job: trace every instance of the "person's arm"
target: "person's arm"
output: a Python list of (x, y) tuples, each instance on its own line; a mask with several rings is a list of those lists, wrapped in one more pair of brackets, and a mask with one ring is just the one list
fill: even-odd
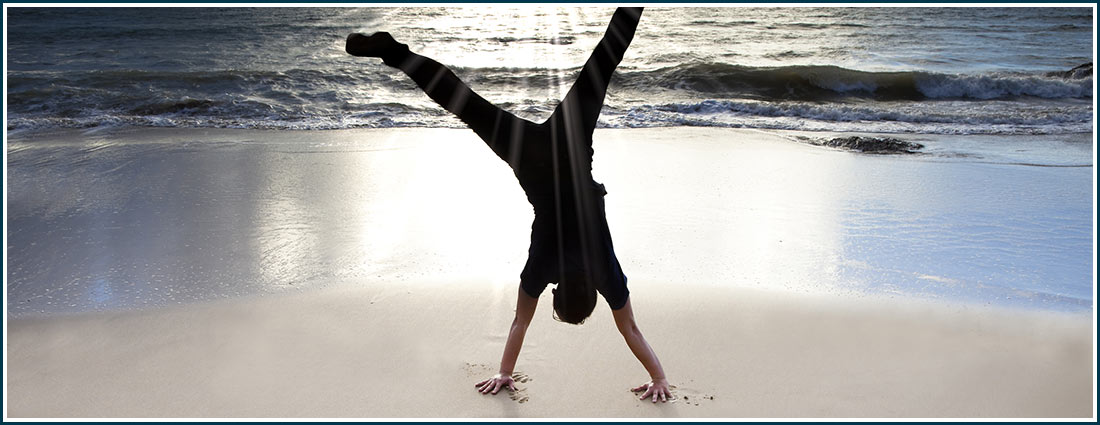
[(516, 391), (512, 374), (522, 346), (526, 331), (537, 307), (538, 299), (530, 296), (520, 287), (518, 297), (515, 317), (511, 326), (502, 357), (500, 368), (498, 374), (492, 377), (475, 384), (479, 392), (486, 394), (490, 393), (495, 394), (504, 386)]
[(650, 381), (631, 390), (635, 392), (645, 391), (639, 399), (651, 398), (654, 403), (659, 399), (664, 402), (672, 397), (667, 379), (659, 360), (637, 326), (633, 314), (629, 297), (621, 309), (612, 311), (617, 328), (623, 336), (628, 346), (637, 359), (641, 362), (651, 377)]

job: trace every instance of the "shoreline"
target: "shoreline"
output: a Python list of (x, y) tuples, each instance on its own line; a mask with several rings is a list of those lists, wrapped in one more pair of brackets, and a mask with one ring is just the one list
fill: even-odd
[[(1032, 166), (1071, 167), (1094, 167), (1092, 150), (1093, 132), (1042, 134), (947, 134), (939, 133), (780, 129), (741, 127), (668, 125), (649, 127), (597, 127), (597, 133), (635, 132), (723, 132), (737, 134), (756, 134), (782, 139), (789, 143), (830, 151), (850, 153), (878, 157), (921, 158), (926, 160)], [(122, 125), (124, 126), (99, 126), (87, 128), (65, 128), (7, 129), (6, 134), (9, 143), (30, 144), (26, 146), (61, 145), (85, 143), (90, 140), (135, 144), (194, 142), (223, 143), (239, 143), (242, 135), (259, 134), (268, 138), (267, 143), (300, 144), (303, 139), (328, 139), (348, 143), (357, 137), (369, 139), (372, 133), (410, 132), (419, 133), (444, 132), (470, 132), (467, 127), (368, 127), (325, 129), (284, 129), (205, 127), (159, 127)], [(1005, 154), (1007, 152), (987, 150), (994, 144), (1007, 141), (1015, 146), (1037, 140), (1043, 140), (1041, 146), (1030, 146), (1029, 154), (1041, 153), (1045, 158), (1058, 149), (1069, 148), (1084, 161), (1067, 164), (1054, 164), (1019, 162), (1005, 162), (1005, 158), (975, 159), (976, 154), (951, 152), (950, 142), (960, 140), (977, 140), (985, 149), (979, 153)], [(862, 152), (856, 149), (823, 145), (829, 139), (854, 137), (891, 139), (926, 144), (923, 148), (910, 152)], [(600, 144), (600, 137), (595, 137), (596, 144)], [(203, 140), (195, 139), (200, 134)]]
[[(146, 257), (153, 254), (127, 248), (148, 243), (148, 238), (123, 233), (128, 228), (182, 240), (187, 250), (151, 246), (166, 255), (181, 256), (179, 264), (161, 264), (160, 268), (206, 280), (205, 289), (155, 302), (153, 306), (255, 293), (276, 293), (373, 273), (381, 276), (403, 267), (369, 250), (400, 248), (411, 256), (429, 252), (448, 261), (430, 261), (424, 267), (438, 269), (459, 261), (446, 251), (467, 249), (455, 240), (486, 239), (480, 246), (512, 266), (524, 263), (531, 212), (509, 169), (493, 157), (467, 129), (375, 129), (312, 131), (218, 129), (130, 128), (95, 131), (62, 130), (8, 140), (15, 222), (14, 247), (34, 244), (36, 236), (62, 226), (87, 244), (120, 244), (120, 256), (99, 261), (127, 263), (125, 256)], [(1091, 223), (1080, 219), (1092, 208), (1079, 200), (1091, 193), (1082, 185), (1094, 172), (1091, 166), (1040, 166), (926, 154), (864, 154), (798, 141), (813, 133), (818, 140), (845, 135), (894, 137), (934, 145), (952, 136), (785, 132), (763, 130), (679, 127), (597, 130), (594, 174), (610, 189), (608, 212), (617, 247), (661, 246), (668, 240), (703, 244), (730, 253), (723, 239), (751, 237), (758, 248), (808, 258), (812, 264), (784, 277), (789, 281), (825, 273), (837, 275), (828, 290), (863, 295), (894, 295), (899, 291), (873, 283), (887, 273), (900, 284), (901, 295), (979, 304), (989, 302), (1026, 309), (1091, 310), (1093, 295), (1045, 287), (1047, 280), (1079, 279), (1085, 270), (1071, 260), (1090, 248)], [(972, 259), (966, 270), (946, 265), (976, 249), (986, 252), (1005, 269), (1021, 263), (1039, 266), (1036, 277), (1012, 277)], [(302, 263), (310, 273), (246, 271), (211, 250), (243, 238), (251, 244), (228, 251), (237, 261), (284, 269), (274, 261)], [(395, 230), (383, 228), (388, 220), (402, 221), (407, 232), (423, 226), (441, 234), (463, 227), (462, 235), (401, 243)], [(902, 254), (911, 247), (889, 241), (896, 227), (913, 232), (927, 264), (907, 266)], [(707, 281), (718, 273), (681, 277), (651, 267), (655, 254), (635, 249), (627, 258), (640, 258), (641, 273), (686, 281)], [(318, 266), (332, 259), (298, 254), (303, 243), (335, 243), (337, 274)], [(112, 280), (166, 280), (143, 270), (160, 258), (127, 261), (134, 272), (114, 269)], [(38, 257), (100, 254), (55, 246), (17, 261), (16, 269), (53, 266), (38, 263)], [(1005, 257), (996, 246), (1008, 243), (1030, 245), (1044, 239), (1074, 242), (1040, 246)], [(14, 282), (86, 280), (85, 271), (52, 277), (15, 275)], [(250, 289), (221, 288), (219, 270), (247, 282), (264, 281)], [(1037, 198), (1013, 211), (999, 211), (995, 205), (1020, 196)], [(9, 292), (17, 305), (57, 294)], [(442, 219), (426, 208), (446, 208), (460, 204), (462, 215)], [(106, 235), (88, 235), (86, 221), (107, 219)], [(738, 247), (732, 253), (772, 263), (765, 254)], [(698, 268), (730, 261), (705, 252)], [(182, 234), (165, 215), (205, 237)], [(133, 182), (147, 180), (155, 186), (137, 194)], [(991, 221), (1002, 229), (988, 237), (982, 227)], [(119, 298), (112, 292), (67, 296)], [(491, 216), (478, 217), (477, 205), (491, 206)], [(316, 195), (321, 203), (313, 211), (303, 204)], [(700, 206), (697, 211), (672, 210), (675, 204)], [(1004, 141), (1003, 137), (982, 136), (981, 143)], [(729, 265), (759, 268), (744, 259)], [(992, 277), (1014, 283), (978, 283)], [(650, 197), (657, 196), (673, 205), (656, 205)], [(1077, 212), (1069, 214), (1061, 204), (1070, 202)], [(787, 283), (782, 288), (804, 290), (798, 283)], [(708, 235), (711, 219), (720, 234)], [(126, 227), (124, 219), (148, 222)], [(479, 262), (486, 268), (498, 268), (500, 263)], [(760, 270), (754, 279), (772, 278)], [(64, 312), (54, 307), (38, 313)], [(331, 232), (354, 233), (340, 238)], [(667, 246), (660, 255), (673, 255)]]
[[(14, 308), (21, 313), (71, 311), (64, 308), (40, 309), (46, 303), (65, 305), (93, 296), (108, 300), (157, 296), (153, 306), (314, 287), (315, 283), (399, 272), (415, 264), (380, 251), (397, 249), (414, 256), (430, 255), (420, 268), (439, 270), (473, 262), (487, 269), (522, 268), (532, 213), (508, 168), (491, 156), (467, 129), (387, 129), (312, 131), (159, 128), (92, 131), (61, 131), (8, 141), (10, 247), (35, 248), (14, 257), (12, 282), (70, 281), (88, 287), (88, 270), (113, 264), (107, 278), (112, 287), (89, 294), (9, 291), (14, 307), (29, 301), (40, 308)], [(789, 283), (761, 287), (809, 290), (795, 281), (826, 273), (827, 291), (860, 295), (895, 295), (1040, 309), (1088, 311), (1094, 294), (1068, 292), (1049, 283), (1067, 284), (1091, 272), (1074, 260), (1092, 248), (1088, 181), (1092, 180), (1093, 167), (1034, 167), (950, 157), (861, 154), (794, 141), (808, 133), (706, 128), (598, 129), (593, 173), (608, 187), (608, 215), (620, 254), (638, 273), (686, 282), (702, 282), (756, 268), (745, 281), (781, 278)], [(669, 242), (707, 246), (688, 266), (701, 270), (722, 266), (712, 273), (690, 271), (684, 277), (653, 266), (659, 258), (677, 258)], [(206, 282), (188, 293), (165, 294), (141, 281), (166, 281), (171, 291), (174, 279)], [(496, 263), (451, 254), (468, 248), (462, 240), (483, 240), (478, 248), (497, 257)], [(770, 253), (795, 258), (796, 270), (771, 273), (757, 265), (777, 262)], [(75, 256), (78, 264), (51, 276), (27, 271), (58, 267), (43, 260)], [(116, 256), (56, 243), (60, 238), (88, 245), (116, 246)], [(327, 255), (303, 255), (301, 250), (317, 244), (332, 247)], [(150, 236), (178, 240), (183, 246), (150, 245)], [(233, 277), (252, 286), (230, 289), (218, 281)], [(457, 207), (460, 215), (442, 218), (431, 209)], [(1033, 268), (1021, 276), (1001, 272), (1022, 265)], [(418, 235), (409, 244), (398, 240), (400, 231)], [(895, 229), (908, 232), (902, 242), (892, 242)], [(906, 140), (928, 143), (928, 135), (909, 135)], [(308, 271), (298, 274), (279, 264), (295, 264)], [(725, 243), (745, 237), (753, 248)], [(1006, 242), (1031, 248), (1001, 251)], [(897, 280), (895, 289), (874, 281)], [(239, 267), (234, 263), (255, 263), (260, 269)], [(91, 309), (114, 309), (109, 303)]]
[(169, 129), (58, 133), (8, 141), (8, 414), (14, 417), (636, 417), (678, 418), (967, 417), (1087, 417), (1094, 414), (1095, 288), (1081, 283), (1092, 274), (1092, 167), (1037, 167), (903, 156), (864, 155), (798, 143), (771, 131), (694, 128), (597, 130), (593, 174), (608, 187), (607, 215), (641, 326), (677, 386), (677, 403), (654, 407), (627, 396), (646, 377), (617, 334), (603, 301), (585, 326), (568, 326), (552, 321), (546, 291), (516, 369), (525, 375), (520, 394), (483, 397), (470, 388), (494, 370), (507, 334), (533, 215), (510, 170), (465, 129), (397, 129), (324, 131)]

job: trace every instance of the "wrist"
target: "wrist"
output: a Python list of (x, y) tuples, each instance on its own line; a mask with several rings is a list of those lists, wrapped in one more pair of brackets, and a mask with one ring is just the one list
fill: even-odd
[(666, 378), (664, 377), (651, 377), (651, 381), (654, 383), (662, 383), (667, 384), (668, 382)]

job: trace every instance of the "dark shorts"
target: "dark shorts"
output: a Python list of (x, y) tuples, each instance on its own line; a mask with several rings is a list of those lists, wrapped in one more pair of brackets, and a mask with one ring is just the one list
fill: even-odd
[[(559, 238), (559, 228), (556, 214), (550, 209), (543, 209), (536, 205), (536, 212), (533, 224), (528, 259), (521, 276), (521, 288), (529, 295), (538, 299), (549, 283), (559, 283), (567, 276), (584, 276), (605, 299), (611, 309), (618, 310), (626, 304), (628, 297), (627, 280), (616, 257), (605, 214), (603, 197), (605, 193), (602, 185), (597, 185), (598, 195), (590, 198), (593, 204), (593, 212), (582, 226), (575, 220), (565, 219), (561, 227), (563, 237)], [(578, 234), (580, 227), (593, 234), (586, 249), (582, 249), (579, 237), (569, 236)], [(573, 217), (577, 215), (567, 213), (562, 216)]]

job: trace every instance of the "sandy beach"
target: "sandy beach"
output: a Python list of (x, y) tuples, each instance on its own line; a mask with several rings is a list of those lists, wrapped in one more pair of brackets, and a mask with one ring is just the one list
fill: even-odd
[(467, 129), (390, 129), (298, 132), (290, 131), (160, 129), (8, 134), (7, 418), (187, 417), (342, 418), (593, 417), (722, 418), (1095, 418), (1094, 301), (1068, 288), (1092, 275), (1091, 167), (1043, 167), (914, 156), (872, 156), (796, 143), (781, 132), (682, 127), (678, 128), (596, 130), (594, 174), (608, 188), (607, 215), (640, 326), (661, 358), (678, 399), (656, 406), (633, 398), (628, 389), (649, 379), (617, 334), (605, 303), (579, 328), (553, 321), (546, 291), (517, 365), (520, 392), (480, 396), (472, 384), (495, 373), (512, 313), (532, 215), (513, 176)]
[(633, 296), (640, 324), (662, 357), (680, 399), (660, 406), (633, 398), (627, 389), (648, 379), (615, 330), (606, 306), (601, 305), (588, 323), (578, 328), (554, 322), (544, 304), (534, 321), (519, 362), (520, 392), (486, 397), (474, 391), (474, 383), (494, 373), (506, 335), (515, 288), (473, 281), (426, 284), (380, 282), (370, 289), (337, 290), (251, 301), (230, 301), (142, 313), (93, 315), (9, 322), (9, 417), (654, 417), (658, 418), (725, 417), (1090, 417), (1092, 408), (1091, 325), (1083, 318), (984, 311), (944, 311), (930, 307), (851, 303), (745, 290), (690, 291), (670, 295), (658, 283), (637, 278)]

